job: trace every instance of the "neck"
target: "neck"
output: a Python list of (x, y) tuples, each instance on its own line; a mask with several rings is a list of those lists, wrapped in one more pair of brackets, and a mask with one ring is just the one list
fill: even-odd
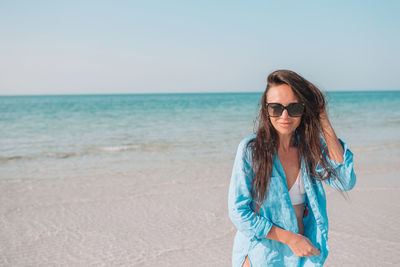
[(279, 146), (278, 150), (284, 152), (289, 152), (290, 148), (293, 146), (293, 142), (294, 138), (292, 134), (288, 134), (290, 135), (279, 135)]

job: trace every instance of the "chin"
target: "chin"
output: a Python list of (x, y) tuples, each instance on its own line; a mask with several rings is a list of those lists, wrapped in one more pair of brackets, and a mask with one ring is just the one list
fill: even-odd
[(292, 135), (294, 131), (278, 131), (279, 134), (286, 135)]
[(295, 130), (296, 129), (281, 128), (277, 128), (276, 131), (280, 134), (284, 135), (293, 134), (293, 133)]

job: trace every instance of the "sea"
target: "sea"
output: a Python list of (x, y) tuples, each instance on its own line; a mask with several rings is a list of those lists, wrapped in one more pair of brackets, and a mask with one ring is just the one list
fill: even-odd
[[(241, 139), (253, 133), (255, 128), (262, 92), (246, 93), (129, 94), (87, 95), (0, 96), (0, 179), (67, 179), (71, 177), (90, 177), (94, 178), (98, 175), (131, 175), (140, 170), (161, 167), (173, 168), (180, 164), (203, 163), (222, 161), (231, 162)], [(400, 139), (400, 91), (337, 91), (325, 93), (328, 104), (328, 114), (332, 125), (338, 137), (346, 141), (352, 151), (364, 156), (365, 167), (372, 168), (368, 163), (391, 154), (393, 166), (399, 163)], [(385, 150), (387, 154), (378, 154)]]

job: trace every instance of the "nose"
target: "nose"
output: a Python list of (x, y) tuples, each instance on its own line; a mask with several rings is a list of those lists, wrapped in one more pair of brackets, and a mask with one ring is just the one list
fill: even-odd
[(284, 109), (281, 115), (282, 118), (286, 118), (289, 117), (287, 110), (288, 109)]

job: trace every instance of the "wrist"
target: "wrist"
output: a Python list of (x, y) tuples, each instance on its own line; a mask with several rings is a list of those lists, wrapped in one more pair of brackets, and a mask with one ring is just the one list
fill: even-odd
[(287, 231), (287, 233), (282, 241), (284, 241), (282, 242), (289, 246), (297, 240), (298, 236), (299, 235), (293, 232)]
[(322, 118), (320, 119), (320, 123), (322, 127), (323, 128), (329, 127), (331, 126), (330, 122), (328, 118)]

